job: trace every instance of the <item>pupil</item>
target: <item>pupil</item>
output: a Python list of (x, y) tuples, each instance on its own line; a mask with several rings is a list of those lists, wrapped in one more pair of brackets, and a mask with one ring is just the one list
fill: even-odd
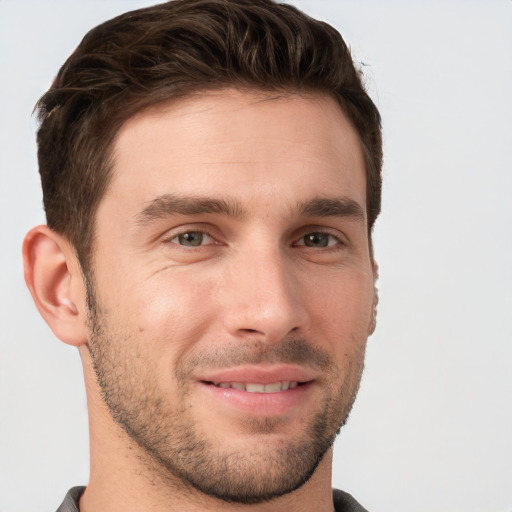
[(188, 232), (190, 233), (185, 233), (181, 235), (179, 235), (179, 240), (180, 244), (188, 246), (197, 246), (201, 245), (203, 238), (203, 237), (202, 233), (196, 232)]
[(328, 238), (326, 235), (319, 233), (313, 233), (305, 236), (305, 244), (306, 246), (315, 247), (327, 247), (328, 243)]

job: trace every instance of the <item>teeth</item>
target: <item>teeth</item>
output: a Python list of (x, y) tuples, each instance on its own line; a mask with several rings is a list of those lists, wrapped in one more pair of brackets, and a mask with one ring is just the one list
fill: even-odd
[(277, 382), (277, 383), (270, 384), (266, 384), (264, 387), (264, 392), (267, 393), (273, 393), (281, 391), (282, 387), (281, 382)]
[(215, 387), (226, 388), (231, 388), (252, 393), (274, 393), (287, 390), (296, 388), (298, 385), (298, 381), (283, 381), (268, 384), (248, 383), (234, 382), (230, 383), (226, 382), (214, 383)]
[(252, 393), (264, 393), (265, 391), (265, 385), (261, 384), (246, 384), (246, 391)]

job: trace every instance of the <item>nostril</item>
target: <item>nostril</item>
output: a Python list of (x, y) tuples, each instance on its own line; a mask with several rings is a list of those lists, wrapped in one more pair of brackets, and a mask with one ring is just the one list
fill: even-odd
[(237, 331), (239, 335), (251, 335), (249, 336), (255, 335), (262, 336), (266, 335), (261, 331), (257, 329), (247, 328), (241, 328), (237, 330)]

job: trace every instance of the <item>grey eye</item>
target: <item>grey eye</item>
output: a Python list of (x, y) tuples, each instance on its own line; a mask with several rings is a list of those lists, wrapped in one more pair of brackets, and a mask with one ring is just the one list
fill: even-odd
[(183, 246), (191, 247), (195, 247), (203, 245), (207, 241), (211, 238), (206, 234), (202, 232), (198, 231), (192, 231), (188, 232), (182, 233), (172, 239), (172, 242), (176, 243)]
[(323, 233), (312, 233), (304, 236), (304, 245), (311, 247), (326, 247), (329, 245), (329, 241), (330, 235)]
[(336, 245), (339, 241), (336, 237), (330, 234), (326, 233), (318, 232), (309, 233), (301, 238), (297, 243), (297, 245), (300, 245), (315, 248), (321, 248), (328, 247)]

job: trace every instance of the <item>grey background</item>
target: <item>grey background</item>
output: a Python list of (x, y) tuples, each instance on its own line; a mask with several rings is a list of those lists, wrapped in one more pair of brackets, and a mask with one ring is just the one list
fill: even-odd
[[(376, 334), (370, 339), (365, 374), (354, 412), (336, 443), (333, 484), (354, 494), (372, 512), (512, 512), (512, 205), (512, 100), (512, 1), (477, 1), (316, 1), (298, 0), (294, 3), (310, 14), (335, 24), (352, 48), (356, 60), (362, 61), (368, 86), (383, 115), (385, 139), (385, 179), (383, 213), (376, 226), (375, 243), (381, 270), (379, 318)], [(152, 2), (120, 0), (56, 1), (0, 0), (0, 423), (0, 511), (54, 510), (69, 487), (88, 482), (87, 415), (78, 352), (56, 340), (39, 316), (23, 283), (20, 248), (23, 235), (33, 224), (44, 222), (36, 163), (32, 107), (87, 29), (114, 15)]]

